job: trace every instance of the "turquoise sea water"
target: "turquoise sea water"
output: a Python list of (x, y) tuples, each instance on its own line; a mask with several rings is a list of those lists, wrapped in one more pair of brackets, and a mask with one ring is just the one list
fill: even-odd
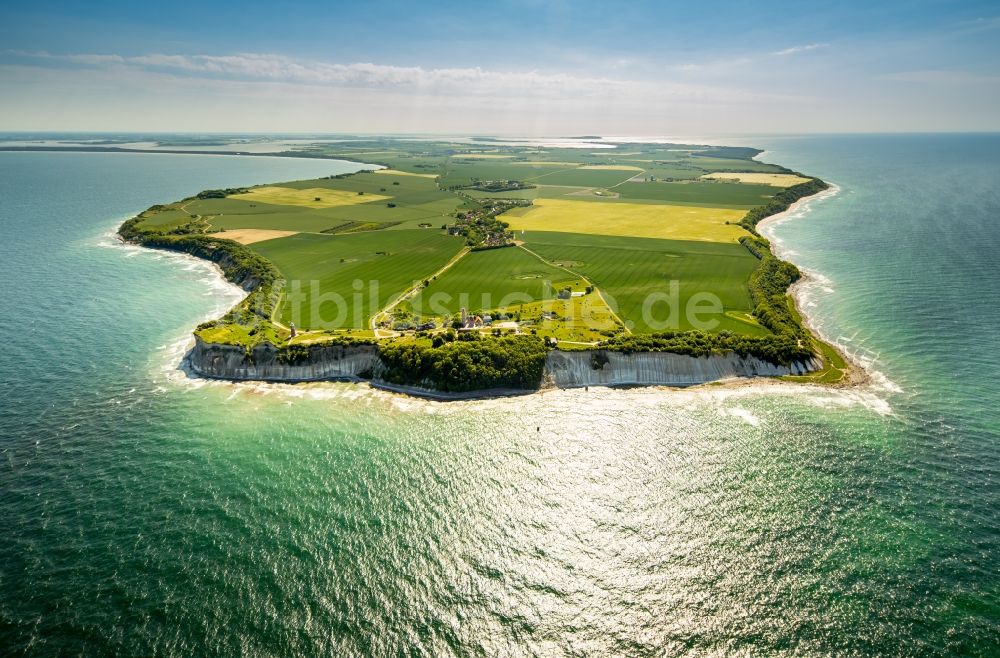
[(872, 363), (875, 385), (842, 393), (773, 383), (734, 388), (561, 391), (516, 399), (441, 404), (394, 396), (351, 385), (267, 386), (199, 382), (175, 369), (191, 327), (235, 299), (209, 268), (193, 260), (116, 245), (110, 234), (120, 221), (149, 205), (209, 188), (338, 173), (350, 166), (288, 159), (157, 155), (0, 153), (0, 258), (3, 342), (0, 376), (0, 655), (232, 656), (365, 655), (992, 655), (1000, 635), (1000, 369), (999, 362), (1000, 136), (761, 138), (768, 159), (835, 181), (841, 191), (769, 230), (787, 255), (813, 274), (802, 298), (821, 331)]

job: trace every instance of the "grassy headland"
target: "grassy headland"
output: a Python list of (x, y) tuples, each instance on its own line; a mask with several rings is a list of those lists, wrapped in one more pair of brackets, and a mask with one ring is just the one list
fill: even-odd
[(182, 251), (218, 263), (227, 279), (249, 290), (249, 296), (220, 319), (201, 325), (195, 332), (205, 342), (240, 345), (248, 351), (265, 342), (294, 355), (297, 347), (332, 342), (376, 342), (395, 384), (422, 382), (447, 390), (531, 386), (546, 348), (673, 352), (698, 356), (735, 353), (783, 365), (819, 357), (828, 365), (811, 379), (826, 382), (838, 380), (845, 369), (836, 352), (818, 341), (803, 324), (786, 291), (801, 276), (795, 265), (779, 260), (756, 230), (758, 222), (827, 187), (821, 180), (756, 160), (757, 149), (674, 144), (624, 144), (595, 150), (512, 146), (498, 140), (482, 145), (375, 139), (310, 147), (296, 155), (374, 162), (387, 169), (255, 187), (205, 191), (173, 204), (154, 206), (121, 226), (122, 239), (147, 246)]

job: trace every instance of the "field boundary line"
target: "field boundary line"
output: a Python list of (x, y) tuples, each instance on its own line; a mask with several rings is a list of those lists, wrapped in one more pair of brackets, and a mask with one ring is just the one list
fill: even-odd
[(566, 267), (549, 261), (524, 245), (522, 242), (516, 246), (524, 250), (539, 260), (544, 264), (564, 271), (574, 276), (582, 279), (597, 292), (613, 317), (616, 319), (627, 333), (631, 334), (632, 332), (628, 326), (611, 306), (603, 295), (599, 287), (585, 276)]
[[(418, 281), (392, 302), (388, 305), (373, 315), (370, 322), (372, 328), (376, 333), (376, 337), (378, 337), (377, 323), (379, 318), (387, 314), (398, 305), (414, 296), (422, 289), (424, 280), (431, 280), (441, 275), (453, 266), (460, 260), (472, 251), (470, 247), (465, 246), (442, 267), (437, 271)], [(395, 335), (395, 331), (390, 335)]]

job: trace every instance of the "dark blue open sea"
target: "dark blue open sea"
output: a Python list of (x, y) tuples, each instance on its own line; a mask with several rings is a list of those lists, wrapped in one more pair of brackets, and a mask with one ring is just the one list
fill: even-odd
[(302, 178), (351, 170), (349, 164), (292, 159), (128, 154), (0, 153), (0, 655), (239, 656), (675, 656), (872, 656), (997, 655), (1000, 622), (1000, 135), (759, 138), (765, 158), (831, 180), (840, 190), (768, 229), (783, 253), (811, 273), (800, 300), (821, 332), (870, 365), (872, 385), (841, 392), (774, 383), (730, 388), (562, 391), (516, 399), (447, 403), (420, 401), (346, 384), (271, 386), (199, 382), (175, 369), (193, 326), (233, 302), (233, 291), (206, 265), (182, 257), (118, 246), (111, 234), (119, 222), (148, 206), (208, 188)]

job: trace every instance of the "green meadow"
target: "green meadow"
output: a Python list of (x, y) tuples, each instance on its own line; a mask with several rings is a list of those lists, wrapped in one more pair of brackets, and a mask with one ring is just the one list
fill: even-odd
[[(286, 279), (285, 293), (278, 309), (278, 319), (285, 324), (292, 322), (302, 329), (341, 328), (367, 328), (369, 319), (395, 296), (437, 271), (462, 249), (462, 240), (436, 231), (377, 231), (334, 236), (303, 234), (257, 243), (251, 246), (274, 264)], [(344, 300), (350, 307), (343, 317), (337, 300)]]
[[(761, 335), (769, 332), (754, 322), (737, 320), (738, 314), (750, 314), (751, 304), (746, 281), (759, 263), (742, 245), (713, 242), (665, 240), (661, 239), (533, 232), (526, 246), (551, 262), (561, 264), (589, 279), (602, 293), (623, 319), (632, 323), (632, 332), (646, 333), (656, 330), (685, 330), (696, 329), (681, 311), (674, 327), (652, 327), (644, 317), (643, 308), (652, 292), (659, 301), (650, 306), (654, 320), (669, 321), (669, 305), (683, 309), (695, 294), (708, 293), (720, 299), (722, 312), (699, 315), (702, 320), (719, 323), (711, 330)], [(677, 282), (677, 300), (672, 299), (671, 282)]]
[(568, 168), (561, 165), (557, 166), (502, 162), (492, 160), (476, 161), (462, 161), (450, 164), (446, 167), (440, 178), (440, 185), (445, 188), (460, 185), (466, 185), (478, 180), (518, 180), (532, 182), (541, 177), (557, 173)]
[(531, 182), (538, 184), (561, 186), (596, 187), (609, 188), (622, 183), (634, 176), (642, 174), (642, 170), (636, 171), (608, 170), (594, 169), (572, 168), (557, 171), (534, 178)]
[[(464, 202), (454, 194), (437, 189), (434, 179), (420, 176), (371, 173), (362, 173), (350, 177), (290, 182), (267, 187), (310, 191), (306, 198), (320, 199), (313, 205), (267, 202), (252, 189), (248, 193), (231, 195), (225, 198), (196, 199), (184, 204), (186, 213), (203, 217), (217, 230), (240, 229), (269, 229), (319, 233), (333, 229), (347, 222), (375, 222), (396, 229), (418, 228), (421, 223), (429, 223), (438, 227), (450, 220), (451, 216)], [(323, 190), (331, 191), (325, 197)]]
[(517, 246), (470, 253), (433, 281), (410, 302), (409, 307), (423, 317), (438, 317), (457, 314), (463, 306), (470, 311), (487, 310), (555, 298), (558, 290), (566, 286), (581, 290), (586, 285), (579, 276), (545, 263), (536, 256)]
[(640, 199), (653, 200), (669, 204), (698, 205), (714, 207), (747, 209), (767, 203), (777, 190), (773, 186), (752, 184), (718, 182), (711, 184), (704, 182), (625, 182), (612, 190), (618, 192), (623, 200)]
[[(461, 309), (487, 312), (510, 306), (512, 300), (530, 300), (531, 330), (563, 340), (595, 342), (616, 332), (696, 329), (696, 321), (683, 312), (690, 300), (711, 295), (722, 307), (699, 315), (714, 330), (757, 336), (770, 334), (753, 316), (749, 279), (762, 261), (736, 240), (751, 234), (738, 224), (748, 209), (768, 204), (783, 189), (772, 185), (699, 179), (707, 174), (731, 172), (790, 173), (788, 169), (754, 160), (756, 149), (674, 144), (622, 144), (612, 148), (555, 148), (515, 145), (496, 138), (475, 143), (367, 138), (348, 142), (308, 145), (295, 155), (349, 159), (371, 169), (356, 174), (205, 193), (142, 213), (142, 224), (165, 234), (202, 234), (234, 240), (270, 263), (284, 283), (272, 312), (277, 327), (266, 335), (285, 335), (291, 322), (301, 331), (351, 327), (382, 338), (398, 337), (392, 317), (408, 313), (442, 324)], [(555, 300), (566, 315), (578, 307), (600, 318), (599, 328), (584, 327), (538, 305)], [(491, 230), (522, 246), (481, 249)], [(562, 288), (580, 292), (593, 288), (585, 297), (557, 299)], [(468, 221), (487, 221), (470, 234)], [(248, 329), (230, 335), (253, 336)]]

